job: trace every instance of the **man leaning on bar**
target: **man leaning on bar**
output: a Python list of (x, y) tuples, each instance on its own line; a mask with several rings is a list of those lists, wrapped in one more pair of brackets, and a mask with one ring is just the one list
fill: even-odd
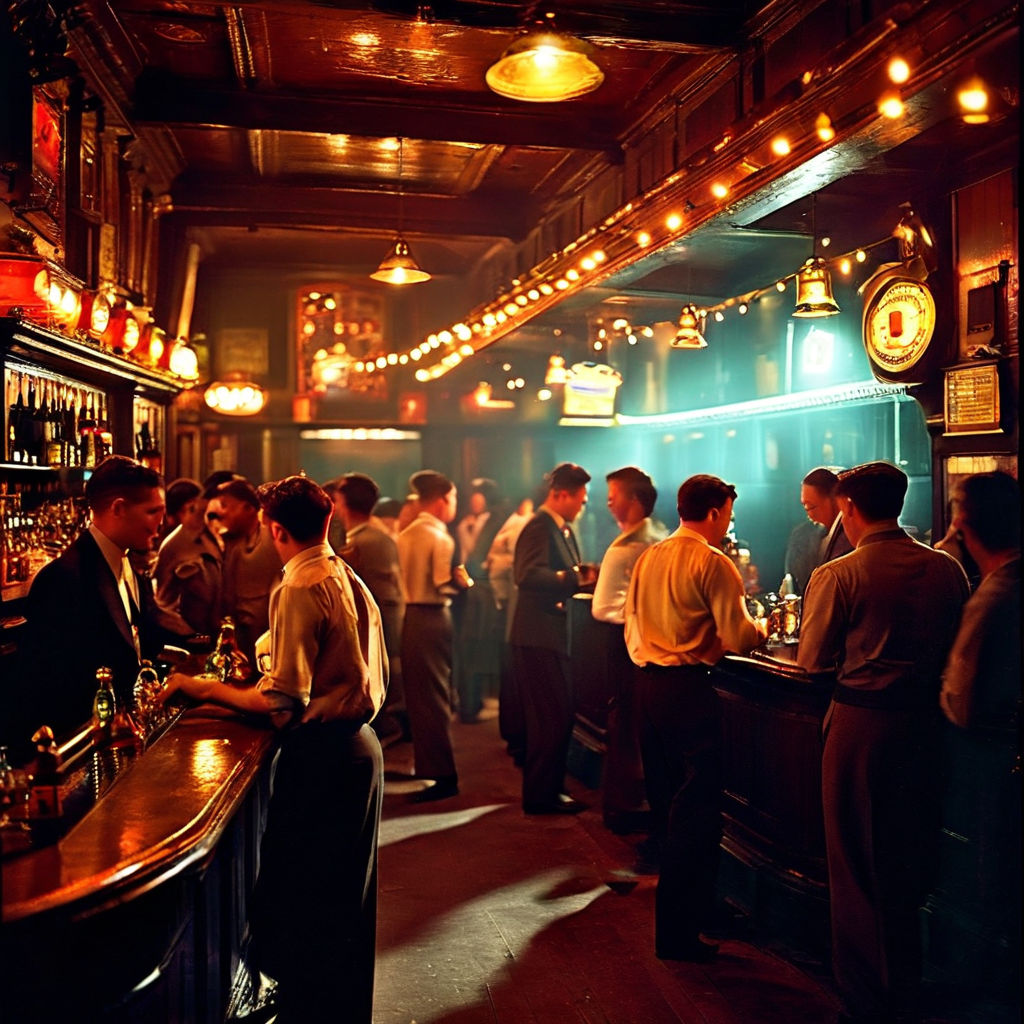
[(842, 1004), (841, 1021), (850, 1024), (917, 1019), (922, 951), (917, 913), (926, 895), (938, 837), (940, 678), (970, 588), (962, 568), (951, 556), (914, 541), (898, 524), (908, 486), (906, 474), (886, 462), (873, 462), (839, 473), (836, 499), (853, 552), (815, 568), (805, 592), (798, 661), (808, 673), (835, 675), (836, 687), (825, 718), (822, 769), (823, 806), (830, 895), (833, 972)]

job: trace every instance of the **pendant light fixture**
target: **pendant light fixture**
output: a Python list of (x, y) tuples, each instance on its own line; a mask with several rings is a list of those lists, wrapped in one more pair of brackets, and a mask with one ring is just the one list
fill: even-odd
[(410, 251), (409, 247), (402, 234), (404, 218), (403, 155), (403, 139), (398, 138), (398, 181), (399, 195), (398, 232), (392, 248), (374, 272), (370, 275), (372, 279), (392, 284), (404, 284), (424, 282), (430, 280), (431, 275), (420, 268)]
[(558, 102), (576, 98), (597, 89), (604, 81), (604, 73), (592, 59), (593, 48), (583, 41), (556, 30), (553, 12), (546, 12), (544, 21), (522, 35), (506, 49), (500, 59), (487, 70), (485, 78), (488, 86), (499, 95), (527, 102)]
[(702, 349), (707, 347), (707, 343), (702, 334), (700, 317), (697, 310), (691, 303), (682, 308), (676, 332), (670, 343), (672, 348), (695, 349)]
[(816, 196), (812, 196), (811, 217), (812, 239), (812, 253), (796, 276), (796, 306), (791, 316), (798, 318), (817, 318), (835, 315), (841, 311), (833, 296), (831, 278), (825, 260), (816, 254), (817, 243), (816, 228)]

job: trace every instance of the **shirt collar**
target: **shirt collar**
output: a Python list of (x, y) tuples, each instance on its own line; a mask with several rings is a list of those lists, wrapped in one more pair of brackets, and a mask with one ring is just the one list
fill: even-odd
[(680, 523), (679, 527), (675, 530), (672, 536), (685, 537), (699, 541), (709, 547), (711, 546), (707, 539), (701, 534), (687, 527)]
[(566, 521), (556, 512), (545, 504), (542, 504), (539, 509), (549, 515), (554, 521), (559, 530), (564, 530), (567, 525)]
[(128, 551), (116, 544), (92, 522), (88, 528), (100, 551), (117, 580), (122, 578), (123, 563)]
[(334, 554), (333, 549), (326, 542), (304, 549), (291, 557), (282, 569), (283, 576), (287, 579), (307, 564), (321, 558), (330, 559)]

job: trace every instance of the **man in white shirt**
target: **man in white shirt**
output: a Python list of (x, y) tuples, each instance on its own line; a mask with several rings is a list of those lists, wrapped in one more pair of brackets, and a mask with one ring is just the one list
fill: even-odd
[(747, 612), (742, 576), (721, 549), (731, 518), (736, 489), (715, 476), (698, 475), (685, 480), (676, 496), (681, 526), (664, 541), (646, 549), (636, 562), (625, 605), (625, 638), (631, 659), (640, 669), (636, 675), (644, 769), (655, 829), (665, 831), (661, 846), (661, 867), (656, 896), (655, 949), (658, 958), (699, 962), (713, 958), (718, 946), (700, 937), (713, 915), (721, 834), (722, 747), (721, 707), (708, 670), (727, 652), (746, 654), (764, 639), (765, 631)]
[(650, 518), (658, 494), (650, 477), (637, 467), (627, 466), (607, 474), (608, 508), (621, 532), (607, 549), (601, 563), (591, 605), (592, 616), (602, 624), (606, 670), (606, 691), (598, 695), (607, 706), (607, 746), (603, 776), (603, 816), (605, 824), (614, 831), (632, 831), (646, 814), (643, 772), (635, 703), (634, 671), (624, 641), (624, 613), (625, 601), (634, 565), (642, 552), (665, 537), (665, 530)]
[(206, 676), (171, 675), (163, 699), (177, 692), (268, 718), (282, 730), (261, 852), (260, 872), (251, 901), (249, 967), (278, 981), (278, 1021), (308, 1023), (343, 1020), (370, 1024), (372, 1013), (376, 903), (377, 838), (382, 800), (383, 757), (376, 736), (368, 724), (383, 702), (388, 673), (380, 617), (370, 593), (326, 541), (332, 501), (306, 477), (294, 476), (260, 486), (258, 496), (273, 543), (284, 565), (283, 578), (270, 598), (270, 629), (258, 643), (260, 678), (256, 686), (239, 688)]
[(458, 794), (458, 778), (451, 741), (452, 690), (451, 679), (453, 630), (450, 609), (451, 595), (470, 586), (465, 567), (452, 568), (455, 543), (447, 528), (456, 513), (457, 493), (454, 484), (440, 473), (426, 469), (413, 475), (410, 482), (417, 496), (419, 512), (414, 520), (400, 532), (397, 544), (407, 603), (400, 647), (416, 774), (435, 783), (411, 797), (414, 802), (430, 802)]

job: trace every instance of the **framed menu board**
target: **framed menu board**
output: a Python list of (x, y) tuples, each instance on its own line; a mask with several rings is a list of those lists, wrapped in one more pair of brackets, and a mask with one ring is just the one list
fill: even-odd
[(999, 432), (1001, 425), (1000, 393), (997, 361), (955, 367), (946, 370), (944, 388), (945, 434), (978, 434)]

